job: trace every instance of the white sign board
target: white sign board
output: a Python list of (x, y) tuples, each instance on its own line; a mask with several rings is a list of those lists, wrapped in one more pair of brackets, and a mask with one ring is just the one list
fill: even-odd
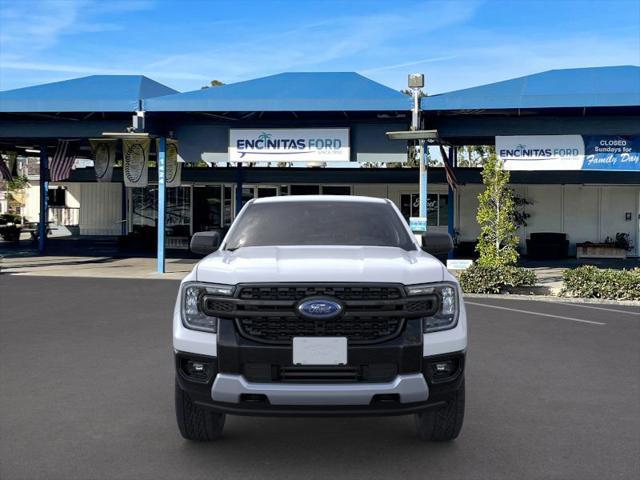
[(466, 259), (448, 259), (446, 263), (447, 269), (452, 270), (465, 270), (472, 266), (474, 260)]
[(580, 170), (583, 164), (585, 149), (582, 135), (534, 135), (532, 136), (496, 136), (496, 155), (503, 161), (505, 170)]
[(426, 232), (427, 230), (427, 218), (425, 217), (410, 217), (410, 228), (412, 232)]
[(230, 129), (229, 150), (228, 148), (229, 162), (323, 162), (350, 161), (349, 128), (322, 128), (320, 129)]

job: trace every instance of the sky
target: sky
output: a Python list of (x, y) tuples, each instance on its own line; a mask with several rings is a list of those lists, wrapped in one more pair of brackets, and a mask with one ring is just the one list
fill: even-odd
[(396, 89), (406, 88), (406, 74), (417, 71), (426, 74), (426, 93), (431, 94), (464, 88), (552, 69), (612, 65), (640, 65), (640, 0), (578, 1), (476, 0), (422, 1), (385, 0), (210, 1), (132, 0), (0, 0), (0, 91), (94, 74), (143, 74), (180, 91), (196, 90), (215, 79), (230, 83), (287, 71), (355, 71)]

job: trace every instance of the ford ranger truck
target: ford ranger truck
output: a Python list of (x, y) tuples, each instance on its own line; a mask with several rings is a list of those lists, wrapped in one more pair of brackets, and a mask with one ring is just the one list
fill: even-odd
[[(218, 231), (196, 233), (190, 246), (195, 253), (208, 253), (182, 281), (174, 311), (173, 338), (176, 371), (175, 407), (179, 431), (186, 440), (216, 440), (222, 433), (226, 415), (295, 416), (414, 415), (419, 438), (443, 442), (457, 438), (462, 426), (465, 406), (464, 366), (467, 343), (467, 321), (460, 287), (441, 262), (422, 248), (438, 250), (437, 242), (426, 233), (419, 242), (394, 204), (390, 200), (353, 196), (284, 196), (252, 200), (245, 205), (222, 241)], [(452, 243), (448, 234), (446, 252)]]

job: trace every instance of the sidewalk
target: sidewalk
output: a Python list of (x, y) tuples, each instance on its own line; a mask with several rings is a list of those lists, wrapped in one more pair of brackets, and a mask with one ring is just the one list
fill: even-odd
[(0, 258), (0, 274), (7, 274), (42, 276), (75, 277), (111, 278), (131, 278), (180, 280), (191, 270), (197, 261), (196, 259), (166, 259), (166, 274), (160, 274), (156, 272), (156, 258), (127, 258), (72, 256), (21, 256), (23, 257)]

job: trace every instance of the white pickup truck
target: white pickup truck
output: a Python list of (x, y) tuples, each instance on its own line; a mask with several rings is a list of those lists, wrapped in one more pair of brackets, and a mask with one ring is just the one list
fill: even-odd
[(193, 236), (191, 251), (207, 254), (182, 281), (174, 311), (173, 337), (176, 371), (175, 397), (177, 421), (182, 437), (192, 440), (214, 440), (222, 434), (226, 414), (270, 416), (335, 416), (415, 414), (418, 436), (424, 440), (447, 441), (457, 437), (462, 426), (465, 406), (464, 367), (467, 344), (466, 314), (459, 284), (432, 254), (443, 254), (451, 248), (451, 237), (425, 234), (420, 243), (390, 200), (351, 196), (290, 196), (256, 199), (245, 204), (223, 241), (218, 232), (201, 232)]

